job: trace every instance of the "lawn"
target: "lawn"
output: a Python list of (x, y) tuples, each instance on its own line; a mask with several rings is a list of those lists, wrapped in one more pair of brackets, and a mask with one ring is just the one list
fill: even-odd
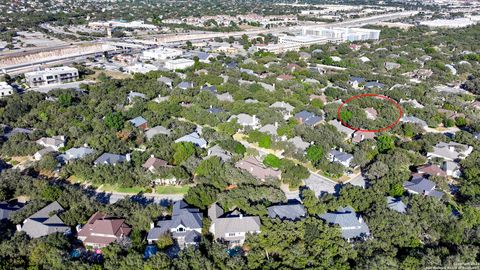
[(188, 186), (159, 186), (155, 187), (155, 193), (158, 194), (186, 194), (188, 191), (190, 187)]

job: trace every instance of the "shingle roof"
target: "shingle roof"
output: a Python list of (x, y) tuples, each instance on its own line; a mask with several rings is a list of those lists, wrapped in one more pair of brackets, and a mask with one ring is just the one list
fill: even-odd
[(356, 214), (352, 207), (348, 206), (344, 208), (339, 208), (336, 212), (330, 213), (326, 213), (320, 216), (320, 218), (324, 219), (327, 223), (340, 225), (342, 235), (346, 240), (354, 238), (369, 236), (370, 232), (367, 225), (360, 216)]
[(199, 134), (197, 132), (193, 132), (193, 133), (188, 134), (175, 140), (175, 143), (184, 142), (190, 142), (200, 147), (204, 148), (207, 146), (207, 142), (205, 139), (201, 138)]
[(443, 192), (442, 192), (435, 190), (435, 183), (427, 179), (423, 178), (415, 178), (417, 179), (413, 179), (410, 181), (405, 181), (403, 185), (405, 189), (407, 189), (409, 192), (418, 194), (440, 198), (443, 196)]
[(387, 204), (388, 208), (398, 212), (401, 213), (405, 213), (407, 208), (407, 207), (402, 201), (400, 198), (396, 198), (389, 196), (385, 199), (387, 199)]
[(277, 217), (282, 220), (288, 220), (295, 221), (305, 217), (306, 215), (306, 211), (303, 205), (299, 204), (290, 204), (286, 205), (279, 205), (271, 206), (267, 208), (269, 217), (272, 218), (277, 218)]
[(0, 202), (0, 221), (4, 219), (8, 219), (11, 213), (12, 213), (22, 208), (23, 206), (23, 204), (16, 203)]
[(25, 232), (32, 238), (36, 238), (40, 237), (57, 232), (67, 232), (70, 228), (66, 225), (63, 222), (58, 216), (57, 214), (51, 214), (56, 212), (60, 212), (64, 210), (62, 206), (57, 202), (55, 201), (35, 213), (26, 219), (24, 222), (21, 230)]
[(81, 158), (87, 155), (95, 153), (95, 150), (85, 147), (81, 147), (77, 148), (71, 148), (65, 152), (66, 153), (60, 156), (65, 160), (72, 160)]
[(253, 157), (248, 157), (239, 161), (235, 164), (235, 167), (242, 169), (249, 172), (251, 174), (255, 177), (259, 179), (274, 178), (280, 178), (281, 174), (281, 171), (275, 170), (271, 168), (269, 168), (265, 166), (259, 161)]
[(139, 116), (135, 118), (128, 121), (131, 123), (136, 127), (138, 127), (142, 125), (147, 123), (147, 120), (142, 117), (143, 116)]
[(94, 162), (95, 165), (104, 164), (111, 165), (119, 163), (121, 163), (127, 160), (126, 156), (124, 155), (115, 154), (109, 153), (103, 153), (102, 155), (97, 158)]
[(347, 136), (346, 137), (350, 138), (355, 131), (355, 130), (349, 128), (343, 125), (342, 123), (335, 119), (336, 120), (333, 120), (329, 121), (329, 124), (333, 125), (338, 131), (343, 133)]

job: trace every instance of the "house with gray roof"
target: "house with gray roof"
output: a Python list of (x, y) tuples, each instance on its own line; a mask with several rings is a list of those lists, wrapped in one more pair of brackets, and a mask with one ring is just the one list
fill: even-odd
[(183, 81), (176, 86), (177, 87), (184, 90), (191, 88), (193, 88), (193, 83), (191, 82)]
[(295, 203), (297, 204), (274, 205), (267, 208), (268, 213), (269, 217), (273, 219), (277, 218), (281, 220), (296, 221), (300, 220), (306, 217), (307, 214), (305, 209), (303, 205), (299, 203)]
[(190, 142), (197, 146), (202, 148), (206, 148), (207, 146), (207, 141), (200, 136), (197, 132), (193, 132), (191, 133), (181, 137), (176, 140), (175, 139), (175, 143), (186, 142)]
[(0, 202), (0, 221), (3, 220), (8, 219), (11, 214), (19, 210), (24, 206), (22, 203), (14, 202)]
[(66, 152), (58, 157), (63, 161), (66, 162), (72, 161), (70, 160), (80, 159), (88, 155), (95, 153), (95, 150), (92, 149), (87, 147), (80, 147), (78, 148), (71, 148), (66, 151), (64, 151)]
[(37, 151), (34, 155), (34, 159), (38, 161), (42, 159), (45, 156), (52, 153), (56, 153), (57, 151), (51, 147), (47, 147)]
[(275, 84), (271, 85), (263, 82), (258, 82), (259, 86), (260, 85), (266, 90), (270, 92), (274, 92), (275, 90)]
[(303, 124), (313, 127), (319, 124), (323, 121), (323, 116), (318, 116), (313, 113), (309, 112), (304, 110), (298, 113), (294, 116), (296, 120)]
[(120, 154), (104, 153), (102, 155), (97, 158), (94, 162), (95, 167), (96, 166), (99, 165), (115, 165), (119, 163), (128, 162), (130, 161), (130, 154), (122, 155)]
[(278, 135), (277, 131), (278, 129), (278, 123), (274, 123), (276, 124), (269, 124), (262, 126), (259, 130), (259, 131), (273, 136), (273, 137), (277, 137)]
[(333, 126), (340, 132), (344, 134), (345, 134), (345, 139), (348, 139), (352, 137), (352, 134), (356, 131), (352, 129), (345, 126), (339, 121), (335, 119), (330, 121), (329, 120), (329, 124)]
[(144, 130), (148, 128), (148, 124), (147, 120), (142, 117), (143, 116), (139, 116), (134, 118), (130, 120), (129, 119), (129, 124), (130, 123), (137, 128)]
[(64, 224), (64, 223), (57, 214), (65, 210), (58, 202), (55, 201), (50, 204), (35, 213), (26, 219), (21, 226), (17, 226), (20, 230), (25, 232), (32, 238), (37, 238), (51, 234), (56, 233), (66, 233), (70, 231), (70, 227)]
[(55, 136), (51, 137), (43, 137), (37, 140), (36, 143), (46, 148), (51, 148), (57, 151), (61, 148), (65, 146), (65, 142), (66, 142), (65, 136)]
[(359, 88), (360, 85), (365, 82), (365, 79), (361, 77), (356, 77), (352, 76), (352, 78), (351, 76), (348, 82), (353, 88)]
[(8, 139), (16, 134), (23, 134), (27, 135), (32, 133), (33, 131), (34, 130), (23, 128), (12, 128), (8, 126), (1, 126), (0, 124), (0, 128), (3, 128), (3, 135), (1, 135), (7, 139)]
[(403, 214), (404, 213), (406, 213), (407, 207), (402, 201), (401, 198), (396, 198), (389, 196), (387, 198), (386, 196), (387, 203), (387, 207), (390, 209)]
[(416, 124), (424, 128), (428, 127), (427, 123), (423, 120), (413, 116), (404, 116), (399, 120), (402, 122), (407, 123), (411, 123)]
[(244, 128), (249, 127), (253, 129), (258, 129), (259, 127), (259, 123), (260, 123), (259, 119), (257, 119), (255, 115), (251, 116), (247, 114), (243, 113), (241, 113), (237, 115), (232, 115), (228, 120), (229, 122), (235, 119), (236, 119), (237, 123), (241, 125)]
[(427, 158), (431, 159), (432, 158), (441, 158), (448, 161), (453, 161), (461, 159), (465, 159), (473, 150), (474, 147), (454, 142), (445, 143), (447, 142), (441, 142), (433, 147), (433, 151), (427, 153)]
[(456, 162), (450, 161), (444, 161), (442, 165), (442, 169), (445, 171), (446, 175), (451, 176), (455, 178), (459, 178), (461, 175), (460, 165)]
[(127, 100), (129, 103), (133, 103), (135, 99), (147, 99), (147, 96), (145, 94), (137, 92), (130, 91), (128, 95), (127, 96)]
[(350, 154), (345, 152), (333, 149), (329, 151), (329, 159), (331, 162), (335, 162), (340, 164), (346, 167), (350, 167), (351, 166), (351, 162), (353, 159), (353, 155)]
[(167, 77), (161, 77), (157, 79), (157, 82), (162, 83), (169, 87), (170, 88), (172, 88), (173, 84), (173, 80)]
[(171, 131), (168, 129), (162, 126), (155, 126), (155, 127), (148, 129), (145, 133), (146, 138), (149, 140), (150, 140), (156, 135), (162, 134), (167, 136), (170, 135)]
[(208, 157), (210, 157), (214, 156), (218, 157), (224, 162), (228, 161), (232, 158), (232, 154), (228, 151), (225, 150), (218, 144), (208, 149)]
[(166, 234), (170, 234), (180, 248), (183, 248), (187, 246), (196, 245), (200, 242), (202, 230), (202, 223), (203, 215), (199, 209), (190, 207), (187, 203), (183, 201), (176, 201), (173, 205), (172, 215), (170, 219), (161, 220), (157, 222), (156, 226), (153, 226), (148, 233), (147, 238), (148, 243), (151, 244), (159, 240), (160, 237)]
[(227, 102), (233, 102), (234, 100), (233, 96), (230, 93), (226, 92), (221, 94), (216, 94), (216, 98), (220, 101)]
[(292, 143), (295, 148), (300, 151), (305, 152), (310, 145), (310, 143), (306, 142), (299, 136), (296, 136), (288, 140), (288, 142)]
[(208, 215), (212, 222), (209, 231), (213, 234), (215, 239), (218, 241), (227, 243), (229, 247), (242, 246), (248, 234), (256, 234), (261, 232), (260, 229), (261, 224), (259, 216), (245, 216), (237, 211), (226, 213), (225, 214), (223, 209), (215, 203), (208, 209)]
[(426, 196), (431, 196), (440, 199), (443, 197), (444, 193), (440, 191), (436, 190), (436, 185), (434, 182), (422, 177), (417, 177), (419, 178), (415, 178), (410, 181), (405, 181), (403, 184), (404, 188), (411, 194), (418, 194)]
[(320, 216), (321, 219), (325, 220), (326, 223), (340, 226), (342, 237), (345, 239), (350, 242), (350, 241), (358, 239), (364, 240), (370, 237), (370, 231), (368, 226), (360, 215), (356, 213), (354, 209), (350, 206), (348, 206), (343, 208), (341, 207), (336, 211), (332, 213), (326, 213)]
[(285, 120), (289, 119), (292, 115), (293, 112), (295, 108), (293, 106), (286, 102), (282, 101), (277, 101), (269, 106), (269, 108), (271, 108), (279, 110), (282, 114)]

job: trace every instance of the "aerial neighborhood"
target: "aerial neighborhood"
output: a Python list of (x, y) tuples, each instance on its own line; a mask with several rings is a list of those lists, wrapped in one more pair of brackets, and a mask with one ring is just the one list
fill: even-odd
[(476, 1), (355, 1), (240, 1), (72, 1), (49, 1), (0, 2), (0, 226), (0, 269), (429, 269), (477, 269), (480, 261), (480, 128), (480, 3)]

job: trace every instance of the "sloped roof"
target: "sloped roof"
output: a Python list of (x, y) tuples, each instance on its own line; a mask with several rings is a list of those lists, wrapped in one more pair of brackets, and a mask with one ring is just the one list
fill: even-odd
[(59, 232), (67, 232), (70, 228), (66, 225), (63, 222), (58, 216), (57, 214), (51, 214), (56, 212), (60, 212), (64, 210), (62, 206), (57, 202), (55, 201), (50, 204), (35, 213), (26, 219), (24, 222), (21, 230), (25, 232), (32, 238), (36, 238), (44, 236), (52, 233)]
[(277, 217), (282, 220), (289, 220), (293, 221), (298, 220), (305, 217), (306, 215), (306, 211), (303, 205), (301, 204), (288, 204), (286, 205), (279, 205), (271, 206), (267, 208), (269, 217), (272, 218), (277, 218)]
[(152, 167), (155, 169), (161, 168), (162, 167), (166, 167), (168, 166), (168, 162), (164, 160), (156, 158), (153, 156), (152, 156), (147, 159), (147, 160), (142, 166), (143, 168), (148, 169)]
[(4, 219), (8, 219), (11, 213), (12, 213), (22, 208), (23, 206), (23, 204), (16, 203), (0, 202), (0, 221)]
[(280, 178), (281, 174), (281, 171), (272, 169), (265, 166), (259, 161), (255, 158), (250, 156), (240, 161), (238, 161), (235, 165), (235, 167), (242, 169), (247, 171), (255, 177), (259, 179), (265, 179), (270, 177), (275, 178)]
[(95, 165), (102, 164), (104, 164), (111, 165), (123, 162), (127, 160), (125, 155), (114, 154), (110, 153), (103, 153), (102, 155), (97, 158), (94, 162)]
[(207, 143), (207, 142), (205, 139), (201, 138), (199, 134), (197, 132), (193, 132), (193, 133), (188, 134), (175, 140), (175, 143), (184, 142), (190, 142), (198, 146), (203, 148), (206, 147)]
[(342, 235), (345, 239), (349, 239), (371, 235), (369, 229), (367, 225), (360, 216), (356, 214), (353, 208), (349, 206), (342, 208), (340, 208), (336, 211), (332, 213), (325, 213), (319, 217), (323, 219), (328, 223), (332, 224), (336, 224), (340, 226)]
[(147, 120), (142, 117), (143, 116), (140, 116), (136, 117), (128, 121), (131, 123), (136, 127), (138, 127), (142, 125), (147, 123)]
[(398, 212), (401, 213), (405, 213), (407, 208), (407, 207), (402, 201), (400, 198), (396, 198), (389, 196), (385, 199), (387, 199), (387, 204), (388, 208)]
[(117, 218), (109, 217), (103, 213), (98, 212), (93, 215), (90, 218), (87, 222), (80, 230), (77, 237), (84, 238), (83, 243), (94, 244), (98, 244), (107, 245), (113, 242), (122, 237), (130, 235), (131, 228), (125, 223), (125, 219), (121, 218)]

